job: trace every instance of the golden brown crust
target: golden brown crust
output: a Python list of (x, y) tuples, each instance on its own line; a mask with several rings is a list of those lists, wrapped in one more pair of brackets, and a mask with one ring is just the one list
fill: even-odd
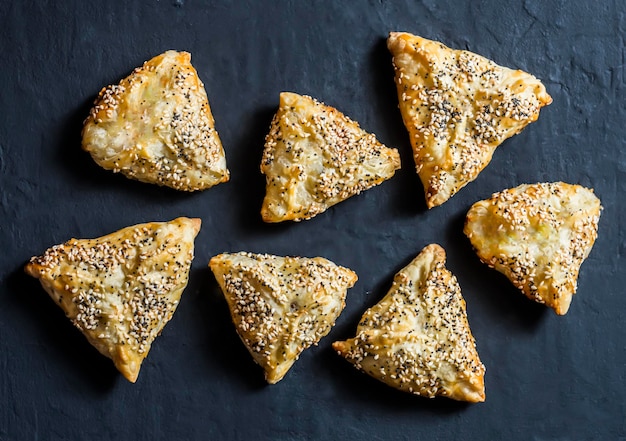
[(444, 396), (457, 400), (473, 402), (484, 402), (484, 367), (479, 358), (467, 318), (465, 303), (455, 276), (445, 268), (445, 251), (439, 245), (431, 244), (425, 248), (409, 265), (396, 274), (391, 288), (386, 296), (377, 304), (365, 312), (358, 326), (355, 338), (333, 343), (333, 347), (336, 351), (359, 369), (394, 388), (426, 397)]
[(406, 33), (392, 32), (388, 39), (388, 47), (392, 54), (401, 113), (411, 141), (417, 170), (425, 190), (427, 206), (431, 208), (443, 203), (468, 183), (474, 180), (489, 162), (495, 149), (506, 139), (518, 133), (538, 118), (541, 107), (550, 104), (552, 100), (539, 80), (530, 74), (500, 66), (483, 57), (468, 51), (450, 49), (441, 43)]
[(254, 359), (265, 371), (266, 380), (271, 384), (279, 382), (298, 358), (301, 352), (310, 346), (315, 345), (329, 332), (345, 305), (346, 291), (357, 282), (357, 275), (352, 271), (323, 258), (282, 257), (247, 253), (221, 254), (212, 258), (209, 265), (225, 296), (238, 334)]
[(567, 312), (576, 289), (580, 266), (589, 253), (596, 239), (601, 206), (600, 200), (594, 195), (593, 191), (577, 185), (556, 182), (552, 183), (526, 184), (494, 194), (490, 199), (477, 202), (468, 211), (464, 230), (481, 260), (486, 264), (504, 274), (529, 298), (552, 308), (561, 316)]
[(130, 178), (186, 191), (202, 190), (229, 180), (223, 148), (216, 130), (204, 86), (191, 63), (191, 55), (186, 52), (168, 51), (146, 62), (117, 84), (106, 87), (101, 90), (84, 124), (82, 146), (102, 168), (121, 173)]
[(194, 239), (200, 229), (201, 219), (179, 218), (169, 222), (154, 222), (132, 226), (96, 239), (72, 239), (65, 243), (48, 249), (43, 255), (32, 258), (25, 268), (26, 273), (38, 279), (51, 297), (64, 311), (66, 315), (96, 349), (104, 355), (112, 359), (116, 367), (131, 383), (136, 381), (142, 362), (148, 354), (152, 343), (172, 316), (187, 282), (194, 249)]
[(324, 211), (329, 207), (391, 178), (400, 166), (398, 150), (385, 147), (374, 136), (361, 129), (358, 124), (335, 109), (306, 96), (284, 92), (280, 96), (280, 104), (267, 136), (260, 171), (266, 175), (267, 186), (261, 214), (265, 222), (298, 221), (310, 218)]

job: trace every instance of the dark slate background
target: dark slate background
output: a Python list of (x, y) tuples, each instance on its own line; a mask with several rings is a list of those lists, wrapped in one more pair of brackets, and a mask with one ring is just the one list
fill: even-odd
[[(114, 2), (0, 1), (0, 440), (219, 439), (301, 440), (310, 439), (625, 440), (626, 299), (624, 207), (620, 202), (626, 188), (624, 81), (626, 4), (620, 0), (350, 1), (222, 1), (167, 0)], [(555, 101), (523, 133), (503, 143), (479, 178), (441, 207), (427, 212), (397, 105), (391, 60), (384, 41), (391, 30), (407, 31), (485, 55), (501, 64), (526, 70), (542, 79)], [(35, 280), (22, 274), (26, 259), (72, 237), (96, 237), (135, 223), (171, 219), (182, 215), (202, 217), (190, 282), (175, 316), (156, 341), (136, 384), (130, 384), (76, 331)], [(135, 66), (167, 49), (188, 50), (206, 87), (232, 175), (231, 182), (197, 194), (185, 194), (128, 180), (98, 168), (80, 147), (81, 124), (100, 88), (127, 75)], [(330, 349), (331, 341), (352, 336), (362, 313), (385, 294), (395, 273), (431, 241), (446, 247), (449, 267), (459, 278), (479, 352), (486, 369), (486, 403), (469, 405), (444, 399), (429, 400), (399, 393), (357, 372)], [(604, 206), (597, 243), (580, 273), (578, 293), (567, 316), (561, 317), (523, 297), (508, 281), (479, 262), (462, 232), (464, 215), (472, 203), (502, 189), (525, 183), (558, 180), (594, 187)], [(259, 215), (265, 180), (258, 170), (265, 134), (283, 90), (309, 94), (343, 111), (389, 146), (399, 148), (404, 166), (393, 179), (306, 222), (265, 225)], [(323, 256), (357, 271), (360, 279), (348, 295), (347, 306), (330, 335), (304, 354), (282, 382), (270, 387), (236, 336), (224, 301), (207, 266), (210, 257), (221, 252), (242, 250), (288, 255)]]

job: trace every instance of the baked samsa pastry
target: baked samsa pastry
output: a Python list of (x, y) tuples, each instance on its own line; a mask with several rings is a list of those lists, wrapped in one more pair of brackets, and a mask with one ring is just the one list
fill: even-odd
[(531, 299), (553, 308), (560, 316), (567, 312), (576, 289), (580, 265), (589, 254), (596, 239), (601, 208), (601, 203), (591, 190), (578, 185), (556, 182), (552, 183), (526, 184), (494, 194), (490, 199), (477, 202), (471, 207), (467, 215), (464, 231), (482, 261), (507, 276), (515, 286)]
[(552, 100), (539, 80), (530, 74), (500, 66), (483, 57), (468, 51), (451, 49), (440, 43), (406, 33), (392, 32), (388, 39), (388, 47), (392, 54), (400, 109), (404, 123), (409, 133), (418, 174), (423, 184), (428, 208), (441, 205), (468, 183), (474, 180), (490, 161), (494, 150), (506, 139), (520, 132), (530, 123), (538, 119), (540, 107), (550, 104)]
[(390, 291), (380, 302), (365, 312), (358, 326), (355, 338), (333, 343), (333, 348), (359, 369), (390, 386), (403, 391), (426, 397), (444, 396), (458, 401), (481, 402), (485, 400), (484, 385), (485, 369), (478, 356), (474, 339), (469, 327), (466, 312), (466, 306), (456, 278), (445, 266), (446, 253), (439, 245), (431, 244), (426, 247), (409, 265), (396, 274)]
[(266, 192), (261, 211), (262, 219), (267, 222), (296, 221), (310, 218), (324, 211), (331, 206), (391, 178), (400, 166), (398, 150), (386, 147), (378, 141), (374, 135), (366, 132), (356, 123), (335, 109), (307, 96), (284, 92), (280, 96), (280, 104), (266, 139), (260, 171), (266, 176)]
[(273, 384), (280, 381), (305, 349), (318, 343), (330, 330), (344, 307), (347, 289), (356, 283), (357, 275), (352, 271), (323, 258), (282, 257), (241, 252), (233, 254), (221, 254), (212, 258), (209, 265), (226, 298), (237, 333), (257, 364), (264, 369), (267, 382)]
[(188, 52), (168, 51), (144, 63), (116, 85), (107, 86), (101, 90), (84, 124), (82, 135), (82, 148), (89, 152), (97, 164), (106, 169), (121, 173), (129, 178), (185, 191), (203, 190), (229, 180), (224, 151), (216, 129), (204, 86), (190, 62), (191, 56)]
[(43, 287), (73, 323), (99, 352), (112, 359), (117, 368), (127, 380), (134, 383), (138, 376), (142, 361), (147, 356), (153, 342), (173, 315), (183, 291), (187, 284), (190, 266), (194, 255), (194, 240), (200, 228), (200, 219), (179, 218), (168, 222), (153, 222), (128, 227), (96, 239), (72, 239), (65, 243), (48, 249), (43, 255), (32, 258), (25, 268), (26, 273), (40, 280)]

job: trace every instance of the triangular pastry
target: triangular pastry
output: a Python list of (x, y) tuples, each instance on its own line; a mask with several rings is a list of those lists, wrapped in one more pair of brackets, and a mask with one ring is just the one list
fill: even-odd
[(494, 194), (490, 199), (477, 202), (471, 207), (467, 215), (464, 231), (482, 261), (507, 276), (515, 286), (531, 299), (553, 308), (560, 316), (567, 312), (576, 289), (580, 265), (589, 254), (597, 236), (598, 224), (602, 204), (591, 190), (578, 185), (557, 182), (552, 183), (526, 184)]
[(230, 179), (223, 148), (216, 129), (204, 86), (190, 62), (192, 56), (186, 52), (168, 51), (146, 62), (117, 84), (106, 87), (101, 90), (84, 124), (82, 143), (83, 149), (89, 152), (97, 164), (106, 169), (121, 173), (132, 179), (185, 191), (203, 190)]
[(96, 239), (72, 239), (65, 243), (48, 249), (43, 255), (32, 258), (25, 268), (26, 273), (40, 280), (43, 287), (73, 323), (99, 352), (112, 359), (118, 370), (131, 382), (136, 382), (142, 362), (147, 355), (153, 342), (173, 315), (183, 291), (187, 284), (190, 266), (194, 255), (194, 240), (200, 228), (200, 219), (179, 218), (169, 222), (155, 222), (135, 225)]
[(392, 287), (382, 300), (364, 313), (358, 326), (355, 338), (333, 343), (333, 348), (359, 369), (388, 385), (403, 391), (426, 397), (443, 396), (461, 401), (484, 402), (484, 377), (485, 369), (478, 356), (474, 339), (468, 324), (465, 303), (455, 276), (445, 267), (446, 253), (439, 245), (431, 244), (426, 247), (411, 263), (395, 275)]
[(520, 132), (530, 123), (538, 119), (540, 107), (550, 104), (552, 100), (539, 80), (530, 74), (500, 66), (483, 57), (468, 51), (451, 49), (440, 43), (406, 33), (392, 32), (388, 39), (388, 47), (392, 54), (400, 109), (406, 127), (409, 133), (418, 174), (423, 184), (428, 208), (441, 205), (468, 183), (474, 180), (490, 161), (495, 148), (506, 139)]
[(221, 254), (212, 258), (209, 264), (225, 296), (238, 334), (255, 361), (264, 369), (267, 382), (274, 384), (281, 380), (299, 356), (303, 350), (318, 343), (330, 330), (344, 307), (347, 290), (357, 282), (357, 275), (352, 271), (323, 258), (282, 257), (241, 252), (233, 254)]
[(272, 121), (270, 131), (266, 139), (260, 171), (266, 176), (266, 195), (263, 202), (261, 214), (265, 222), (278, 222), (288, 220), (298, 221), (310, 218), (324, 211), (331, 206), (391, 178), (400, 166), (398, 150), (386, 147), (378, 141), (374, 135), (366, 132), (356, 123), (335, 109), (307, 96), (284, 92), (280, 96), (279, 108)]

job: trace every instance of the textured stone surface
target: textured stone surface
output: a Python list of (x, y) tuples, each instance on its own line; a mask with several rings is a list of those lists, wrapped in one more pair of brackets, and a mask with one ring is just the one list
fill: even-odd
[[(301, 2), (297, 1), (176, 1), (72, 2), (2, 1), (0, 9), (0, 220), (0, 440), (61, 439), (268, 439), (503, 439), (514, 440), (625, 439), (626, 296), (625, 287), (626, 214), (622, 199), (626, 191), (624, 40), (626, 5), (623, 1), (546, 0)], [(503, 65), (525, 69), (542, 79), (555, 101), (521, 134), (503, 143), (481, 176), (442, 206), (426, 212), (421, 186), (413, 168), (408, 139), (397, 106), (391, 61), (384, 40), (390, 30), (408, 31), (484, 55)], [(36, 283), (21, 272), (27, 258), (71, 237), (95, 237), (134, 223), (172, 219), (184, 215), (203, 218), (189, 286), (172, 321), (156, 341), (136, 385), (129, 384), (85, 341)], [(205, 84), (232, 175), (231, 182), (192, 196), (135, 182), (99, 169), (80, 148), (80, 127), (99, 88), (120, 79), (145, 60), (167, 49), (187, 50)], [(467, 302), (469, 320), (486, 370), (486, 403), (478, 405), (422, 399), (396, 392), (359, 373), (332, 352), (331, 341), (352, 336), (361, 313), (384, 295), (394, 274), (431, 241), (444, 245)], [(472, 203), (504, 188), (550, 179), (592, 186), (604, 204), (598, 241), (580, 273), (579, 288), (568, 314), (562, 318), (524, 298), (506, 279), (480, 263), (462, 232), (464, 214)], [(258, 169), (266, 131), (283, 89), (308, 94), (338, 108), (402, 154), (403, 167), (392, 180), (336, 206), (312, 220), (298, 224), (264, 225), (259, 216), (265, 182)], [(269, 387), (236, 336), (224, 301), (206, 265), (212, 255), (240, 250), (325, 257), (358, 272), (359, 282), (348, 294), (347, 306), (330, 335), (302, 356), (282, 382)]]

